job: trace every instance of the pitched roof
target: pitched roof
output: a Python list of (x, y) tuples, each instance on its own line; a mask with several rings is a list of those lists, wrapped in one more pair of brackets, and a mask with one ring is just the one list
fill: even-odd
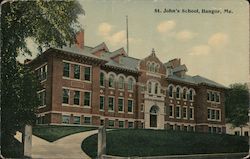
[(187, 68), (185, 64), (178, 66), (172, 69), (174, 70), (171, 71), (176, 72), (183, 71), (187, 71)]
[(200, 84), (207, 84), (209, 86), (223, 88), (227, 89), (225, 88), (228, 88), (223, 85), (215, 82), (204, 77), (197, 75), (195, 76), (185, 75), (182, 77), (180, 77), (176, 75), (170, 75), (166, 78), (173, 80), (180, 81), (180, 82), (184, 82), (197, 85)]

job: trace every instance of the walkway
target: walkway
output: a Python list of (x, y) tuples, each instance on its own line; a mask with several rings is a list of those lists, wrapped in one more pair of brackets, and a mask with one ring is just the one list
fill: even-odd
[(42, 159), (40, 158), (47, 159), (90, 159), (90, 157), (82, 151), (81, 146), (83, 140), (88, 137), (98, 132), (98, 130), (91, 130), (93, 131), (88, 131), (74, 134), (60, 139), (53, 142), (49, 142), (33, 135), (32, 138), (32, 158), (37, 159)]

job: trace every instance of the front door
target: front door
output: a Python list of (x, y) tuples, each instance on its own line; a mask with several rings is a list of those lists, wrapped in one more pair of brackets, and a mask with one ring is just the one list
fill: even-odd
[(157, 127), (157, 115), (155, 114), (150, 114), (150, 127)]

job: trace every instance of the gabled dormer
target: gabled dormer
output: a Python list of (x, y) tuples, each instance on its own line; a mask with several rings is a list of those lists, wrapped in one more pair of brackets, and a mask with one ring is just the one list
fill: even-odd
[(121, 55), (122, 56), (127, 56), (127, 54), (124, 49), (125, 48), (121, 48), (115, 51), (110, 54), (110, 58), (118, 63), (119, 63)]
[(108, 52), (109, 52), (109, 50), (104, 42), (100, 44), (95, 47), (91, 50), (91, 53), (99, 57), (101, 57), (103, 53)]
[(141, 71), (145, 71), (149, 74), (165, 74), (166, 70), (166, 69), (163, 64), (156, 55), (154, 49), (152, 49), (152, 53), (147, 57), (141, 60), (139, 66), (139, 67)]
[(176, 59), (171, 60), (164, 64), (164, 67), (165, 65), (167, 72), (166, 70), (166, 74), (167, 76), (171, 75), (175, 75), (182, 78), (182, 76), (183, 78), (188, 70), (185, 64), (181, 65), (181, 59), (174, 58)]

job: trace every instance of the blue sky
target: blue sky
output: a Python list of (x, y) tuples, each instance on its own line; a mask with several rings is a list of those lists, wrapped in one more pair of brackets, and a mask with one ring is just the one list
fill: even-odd
[[(79, 0), (86, 13), (86, 14), (79, 17), (79, 21), (85, 30), (85, 44), (89, 46), (95, 46), (103, 42), (106, 43), (110, 51), (116, 50), (122, 47), (126, 48), (126, 29), (125, 18), (128, 14), (129, 22), (129, 55), (136, 58), (143, 58), (147, 56), (151, 53), (152, 48), (154, 48), (158, 57), (162, 62), (166, 62), (174, 58), (181, 58), (182, 62), (187, 65), (189, 75), (201, 75), (218, 82), (227, 86), (232, 83), (239, 82), (247, 82), (248, 78), (249, 58), (249, 31), (248, 2), (244, 0), (190, 0), (186, 1), (182, 0), (106, 0)], [(155, 13), (153, 9), (158, 9), (162, 10), (167, 9), (177, 9), (181, 11), (183, 9), (192, 9), (220, 10), (222, 14), (210, 14), (202, 13), (198, 14), (190, 13)], [(234, 13), (224, 13), (225, 8), (230, 10)]]

